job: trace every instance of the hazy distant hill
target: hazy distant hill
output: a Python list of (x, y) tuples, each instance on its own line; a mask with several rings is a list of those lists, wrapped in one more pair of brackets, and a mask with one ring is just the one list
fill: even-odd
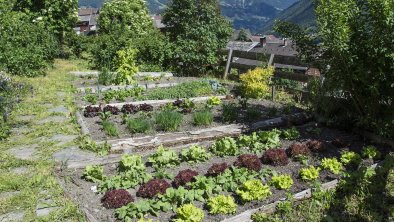
[(268, 33), (272, 31), (273, 26), (275, 22), (275, 20), (282, 20), (291, 22), (296, 23), (300, 25), (308, 27), (317, 25), (316, 24), (316, 18), (314, 8), (314, 6), (311, 0), (299, 0), (301, 1), (295, 3), (287, 9), (283, 11), (275, 18), (274, 18), (265, 24), (260, 30), (263, 33)]
[[(229, 18), (233, 22), (235, 29), (245, 28), (249, 29), (253, 32), (257, 31), (269, 21), (279, 15), (282, 10), (285, 9), (298, 0), (219, 0), (222, 10), (222, 14)], [(170, 0), (147, 0), (148, 7), (151, 14), (158, 14), (163, 11)], [(100, 7), (104, 0), (79, 0), (79, 6), (96, 7)]]

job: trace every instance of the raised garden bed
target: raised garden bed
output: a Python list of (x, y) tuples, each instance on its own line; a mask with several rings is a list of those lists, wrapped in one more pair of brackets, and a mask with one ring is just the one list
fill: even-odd
[[(300, 175), (301, 169), (312, 166), (321, 168), (316, 180), (322, 183), (331, 182), (340, 178), (341, 172), (357, 170), (357, 165), (364, 165), (369, 166), (378, 161), (377, 151), (386, 152), (382, 147), (376, 146), (377, 150), (362, 141), (359, 137), (348, 133), (329, 128), (317, 127), (312, 123), (298, 128), (299, 136), (297, 130), (286, 128), (282, 132), (272, 131), (256, 134), (257, 136), (247, 137), (241, 136), (235, 139), (234, 144), (221, 146), (220, 144), (229, 144), (223, 140), (209, 147), (200, 147), (210, 152), (210, 156), (195, 155), (194, 159), (198, 158), (203, 162), (195, 163), (189, 163), (185, 160), (191, 160), (186, 151), (177, 149), (176, 153), (162, 155), (142, 152), (133, 154), (142, 156), (142, 162), (146, 169), (140, 168), (140, 163), (123, 161), (119, 164), (111, 164), (103, 166), (105, 178), (102, 177), (98, 169), (83, 179), (84, 169), (58, 172), (62, 177), (68, 177), (73, 182), (66, 183), (62, 182), (68, 195), (74, 198), (82, 207), (92, 220), (103, 221), (117, 221), (116, 217), (125, 219), (122, 210), (105, 209), (101, 201), (106, 189), (112, 190), (112, 183), (104, 182), (116, 175), (131, 175), (127, 168), (128, 164), (135, 164), (132, 169), (141, 169), (141, 178), (146, 177), (146, 172), (156, 178), (164, 177), (164, 173), (156, 174), (156, 171), (164, 171), (175, 176), (180, 172), (189, 169), (196, 171), (201, 177), (209, 171), (212, 175), (204, 179), (213, 178), (214, 184), (219, 185), (210, 193), (205, 193), (203, 197), (193, 201), (178, 202), (173, 208), (165, 212), (158, 210), (158, 218), (146, 212), (146, 218), (151, 218), (155, 221), (172, 221), (175, 215), (174, 208), (190, 202), (197, 207), (204, 210), (204, 221), (221, 221), (263, 206), (277, 201), (285, 197), (287, 192), (296, 193), (309, 189), (314, 180), (306, 181), (308, 175), (312, 178), (313, 174), (304, 174), (304, 180)], [(130, 208), (144, 202), (152, 204), (159, 202), (159, 200), (172, 202), (168, 195), (147, 198), (148, 192), (143, 192), (146, 181), (140, 181), (135, 184), (126, 183), (136, 180), (130, 178), (118, 187), (124, 187), (135, 202), (128, 203)], [(237, 204), (236, 211), (232, 214), (209, 214), (210, 209), (207, 204), (207, 199), (221, 194), (232, 196)], [(245, 191), (242, 185), (246, 181), (255, 179), (268, 187), (271, 194), (258, 201), (242, 201), (242, 192), (237, 192), (237, 189)], [(294, 182), (288, 190), (281, 190), (272, 180), (272, 175), (289, 175)], [(225, 163), (230, 166), (237, 166), (223, 175), (216, 176), (212, 176), (213, 171), (208, 169), (214, 164)], [(182, 181), (187, 181), (187, 177), (176, 177), (179, 179), (163, 179), (171, 186), (176, 186), (182, 185), (191, 190), (198, 190), (193, 175), (192, 184), (183, 185)], [(247, 160), (239, 158), (240, 153), (249, 154), (257, 153), (259, 163), (248, 164)], [(334, 158), (341, 162), (343, 169), (334, 164), (330, 164)], [(301, 153), (310, 156), (307, 158), (302, 158), (296, 155)], [(257, 171), (241, 170), (243, 166)], [(91, 191), (97, 189), (104, 191), (98, 194)], [(234, 177), (222, 177), (224, 175), (239, 175)], [(250, 176), (241, 176), (241, 171)], [(96, 182), (88, 182), (84, 179), (90, 179)], [(345, 156), (344, 151), (351, 151), (355, 153), (347, 152)], [(238, 221), (233, 218), (227, 221)], [(286, 149), (283, 154), (279, 150)], [(137, 158), (129, 156), (125, 159)], [(296, 141), (303, 144), (294, 144)], [(364, 159), (359, 158), (358, 155), (362, 156)], [(281, 139), (277, 140), (280, 134)], [(200, 177), (199, 181), (205, 178)], [(114, 211), (118, 212), (117, 217)], [(211, 189), (201, 189), (206, 191)]]

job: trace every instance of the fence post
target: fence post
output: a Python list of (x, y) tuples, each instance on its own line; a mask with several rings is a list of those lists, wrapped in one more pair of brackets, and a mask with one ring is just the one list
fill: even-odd
[(272, 85), (271, 88), (271, 97), (272, 101), (275, 101), (276, 90), (275, 85)]
[(232, 56), (233, 50), (234, 49), (230, 48), (227, 59), (227, 62), (225, 72), (223, 78), (223, 79), (227, 79), (228, 73), (230, 69), (230, 65), (232, 60)]

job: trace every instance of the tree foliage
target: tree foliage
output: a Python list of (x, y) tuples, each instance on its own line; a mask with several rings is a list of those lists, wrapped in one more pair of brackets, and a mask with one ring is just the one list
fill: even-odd
[[(390, 0), (368, 0), (364, 1), (350, 0), (315, 0), (318, 29), (316, 34), (311, 35), (304, 29), (285, 23), (280, 23), (275, 29), (286, 36), (294, 39), (299, 50), (305, 59), (312, 61), (320, 68), (325, 80), (311, 84), (314, 109), (325, 117), (330, 117), (332, 122), (353, 123), (360, 127), (375, 131), (384, 136), (394, 138), (394, 107), (393, 103), (394, 91), (394, 33), (394, 2)], [(322, 43), (317, 46), (315, 42)]]
[(220, 10), (216, 0), (205, 0), (201, 1), (187, 0), (173, 0), (164, 14), (163, 23), (167, 26), (171, 52), (168, 59), (169, 64), (180, 74), (192, 76), (205, 74), (208, 70), (216, 65), (219, 61), (219, 49), (224, 48), (230, 36), (232, 30), (230, 23), (220, 14)]

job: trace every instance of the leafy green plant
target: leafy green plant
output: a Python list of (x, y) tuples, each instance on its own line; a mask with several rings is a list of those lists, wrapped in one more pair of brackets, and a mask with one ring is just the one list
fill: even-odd
[(270, 190), (268, 185), (263, 185), (261, 181), (254, 179), (255, 180), (251, 180), (247, 181), (241, 186), (236, 190), (236, 192), (240, 197), (243, 201), (248, 202), (254, 200), (261, 200), (266, 198), (272, 194)]
[(199, 222), (203, 221), (204, 217), (204, 213), (203, 210), (200, 209), (191, 204), (186, 204), (176, 209), (176, 213), (177, 213), (176, 217), (178, 217), (173, 221), (176, 222)]
[(363, 147), (362, 152), (363, 157), (365, 157), (371, 159), (379, 159), (381, 157), (381, 153), (378, 151), (376, 147), (371, 145), (372, 146), (369, 146)]
[(112, 136), (119, 136), (118, 128), (116, 127), (115, 123), (105, 120), (106, 121), (102, 121), (101, 124), (105, 133), (107, 134), (105, 135)]
[(115, 84), (130, 84), (134, 82), (134, 76), (138, 71), (138, 67), (136, 63), (137, 50), (130, 47), (127, 47), (123, 49), (118, 51), (117, 53), (116, 66), (115, 64), (116, 70), (116, 75), (114, 81)]
[(104, 170), (102, 166), (92, 166), (89, 165), (88, 167), (87, 165), (83, 174), (83, 178), (88, 181), (93, 182), (98, 182), (102, 181), (106, 178), (104, 175)]
[(139, 117), (141, 118), (130, 119), (126, 120), (126, 125), (128, 130), (132, 133), (145, 133), (151, 130), (152, 128), (152, 123), (148, 120), (145, 118)]
[(172, 209), (176, 209), (179, 206), (186, 204), (191, 203), (196, 200), (199, 201), (203, 202), (204, 200), (203, 195), (204, 191), (202, 190), (188, 190), (181, 186), (177, 188), (168, 188), (165, 193), (166, 194), (159, 195), (158, 198), (159, 200), (165, 203), (169, 203), (172, 207)]
[(98, 79), (98, 83), (106, 86), (111, 84), (112, 83), (114, 78), (113, 74), (109, 69), (105, 67), (106, 68), (101, 68), (103, 69), (99, 72)]
[(346, 165), (351, 164), (359, 164), (362, 160), (360, 155), (359, 154), (352, 151), (347, 151), (343, 153), (342, 154), (340, 158), (341, 162)]
[(191, 189), (198, 190), (202, 190), (203, 192), (203, 196), (204, 198), (208, 198), (215, 194), (219, 194), (223, 189), (221, 188), (223, 187), (216, 183), (216, 179), (212, 177), (200, 176), (195, 176), (194, 178), (194, 182), (188, 183), (187, 186), (188, 187)]
[(292, 207), (292, 202), (290, 201), (282, 201), (277, 204), (276, 208), (279, 214), (284, 214), (289, 213), (293, 210)]
[(235, 202), (233, 197), (232, 196), (218, 195), (219, 196), (209, 198), (207, 202), (208, 210), (209, 208), (209, 213), (214, 214), (231, 214), (235, 213), (237, 208), (237, 204)]
[(261, 112), (258, 108), (254, 107), (248, 107), (245, 112), (245, 116), (246, 120), (250, 121), (257, 120), (262, 116)]
[(145, 171), (145, 166), (142, 160), (142, 157), (138, 155), (136, 155), (124, 154), (123, 156), (122, 154), (121, 160), (119, 163), (119, 171), (123, 172), (132, 171), (137, 171), (141, 172)]
[(227, 169), (222, 173), (216, 177), (216, 183), (221, 186), (222, 186), (223, 190), (233, 192), (237, 190), (238, 186), (249, 180), (252, 180), (260, 176), (259, 172), (251, 171), (246, 168), (242, 168), (232, 167), (229, 169)]
[(156, 171), (154, 175), (154, 178), (161, 179), (167, 179), (172, 180), (174, 179), (174, 175), (171, 173), (167, 172), (163, 169), (156, 169)]
[(333, 173), (335, 174), (339, 174), (342, 171), (343, 167), (342, 163), (340, 162), (335, 158), (323, 158), (321, 163), (321, 167), (324, 169), (328, 169), (329, 170)]
[(203, 162), (207, 160), (211, 157), (211, 154), (206, 151), (206, 149), (200, 146), (196, 145), (192, 145), (190, 148), (182, 150), (181, 155), (181, 159), (190, 163), (194, 163)]
[(85, 95), (83, 99), (88, 102), (94, 105), (96, 104), (98, 99), (98, 95), (96, 94), (88, 94), (86, 95)]
[(105, 121), (110, 120), (108, 119), (112, 116), (111, 112), (101, 112), (100, 111), (99, 116), (101, 120), (101, 121)]
[(212, 124), (214, 118), (212, 112), (209, 110), (202, 110), (204, 111), (195, 112), (193, 115), (193, 123), (198, 126), (208, 126)]
[(258, 154), (262, 152), (265, 148), (264, 144), (260, 141), (260, 138), (255, 131), (250, 135), (240, 135), (237, 142), (239, 147), (246, 148), (253, 153)]
[(237, 104), (229, 103), (224, 103), (222, 106), (222, 121), (225, 122), (233, 122), (237, 120), (239, 113), (239, 108), (235, 105)]
[(281, 135), (286, 139), (289, 140), (294, 140), (300, 137), (300, 134), (298, 130), (296, 129), (298, 128), (293, 127), (292, 128), (284, 130)]
[(211, 108), (215, 106), (217, 106), (221, 104), (221, 99), (219, 97), (215, 96), (214, 96), (212, 97), (211, 97), (207, 100), (206, 105), (207, 103), (207, 107)]
[(148, 162), (150, 162), (155, 168), (168, 167), (175, 166), (179, 165), (180, 161), (175, 151), (171, 150), (168, 149), (161, 145), (161, 147), (160, 145), (154, 154), (153, 154), (148, 158)]
[(257, 68), (253, 70), (250, 70), (246, 73), (240, 76), (240, 80), (242, 85), (241, 88), (242, 93), (245, 97), (250, 98), (262, 98), (268, 95), (269, 93), (269, 85), (270, 79), (273, 75), (274, 71), (274, 67), (269, 67), (265, 69), (261, 68)]
[(111, 148), (111, 145), (106, 142), (102, 143), (103, 144), (98, 144), (87, 135), (85, 135), (78, 138), (79, 148), (83, 150), (87, 150), (98, 153), (100, 155), (107, 155), (109, 152)]
[(302, 179), (307, 181), (316, 180), (319, 176), (319, 169), (314, 167), (315, 166), (312, 166), (308, 168), (304, 168), (300, 169), (300, 175)]
[(229, 137), (226, 137), (215, 141), (215, 143), (210, 147), (210, 151), (214, 154), (222, 157), (225, 156), (233, 156), (238, 154), (239, 152), (239, 147), (238, 147), (236, 142), (233, 138)]
[(115, 214), (117, 218), (123, 221), (132, 221), (132, 219), (140, 219), (144, 217), (145, 215), (150, 214), (154, 216), (159, 216), (159, 212), (161, 211), (166, 212), (170, 209), (170, 205), (168, 203), (154, 200), (152, 199), (144, 199), (140, 201), (135, 203), (131, 203), (116, 210)]
[(293, 181), (290, 175), (281, 175), (277, 176), (273, 176), (271, 179), (270, 184), (274, 186), (278, 189), (282, 189), (286, 190), (290, 188), (293, 184)]
[(182, 122), (183, 118), (182, 114), (172, 110), (165, 109), (156, 115), (155, 119), (156, 123), (160, 128), (161, 129), (165, 131), (175, 131), (178, 129)]
[(281, 132), (278, 130), (275, 129), (271, 131), (263, 131), (258, 133), (259, 136), (262, 143), (264, 143), (264, 145), (266, 149), (275, 148), (279, 146), (280, 146), (280, 136)]

